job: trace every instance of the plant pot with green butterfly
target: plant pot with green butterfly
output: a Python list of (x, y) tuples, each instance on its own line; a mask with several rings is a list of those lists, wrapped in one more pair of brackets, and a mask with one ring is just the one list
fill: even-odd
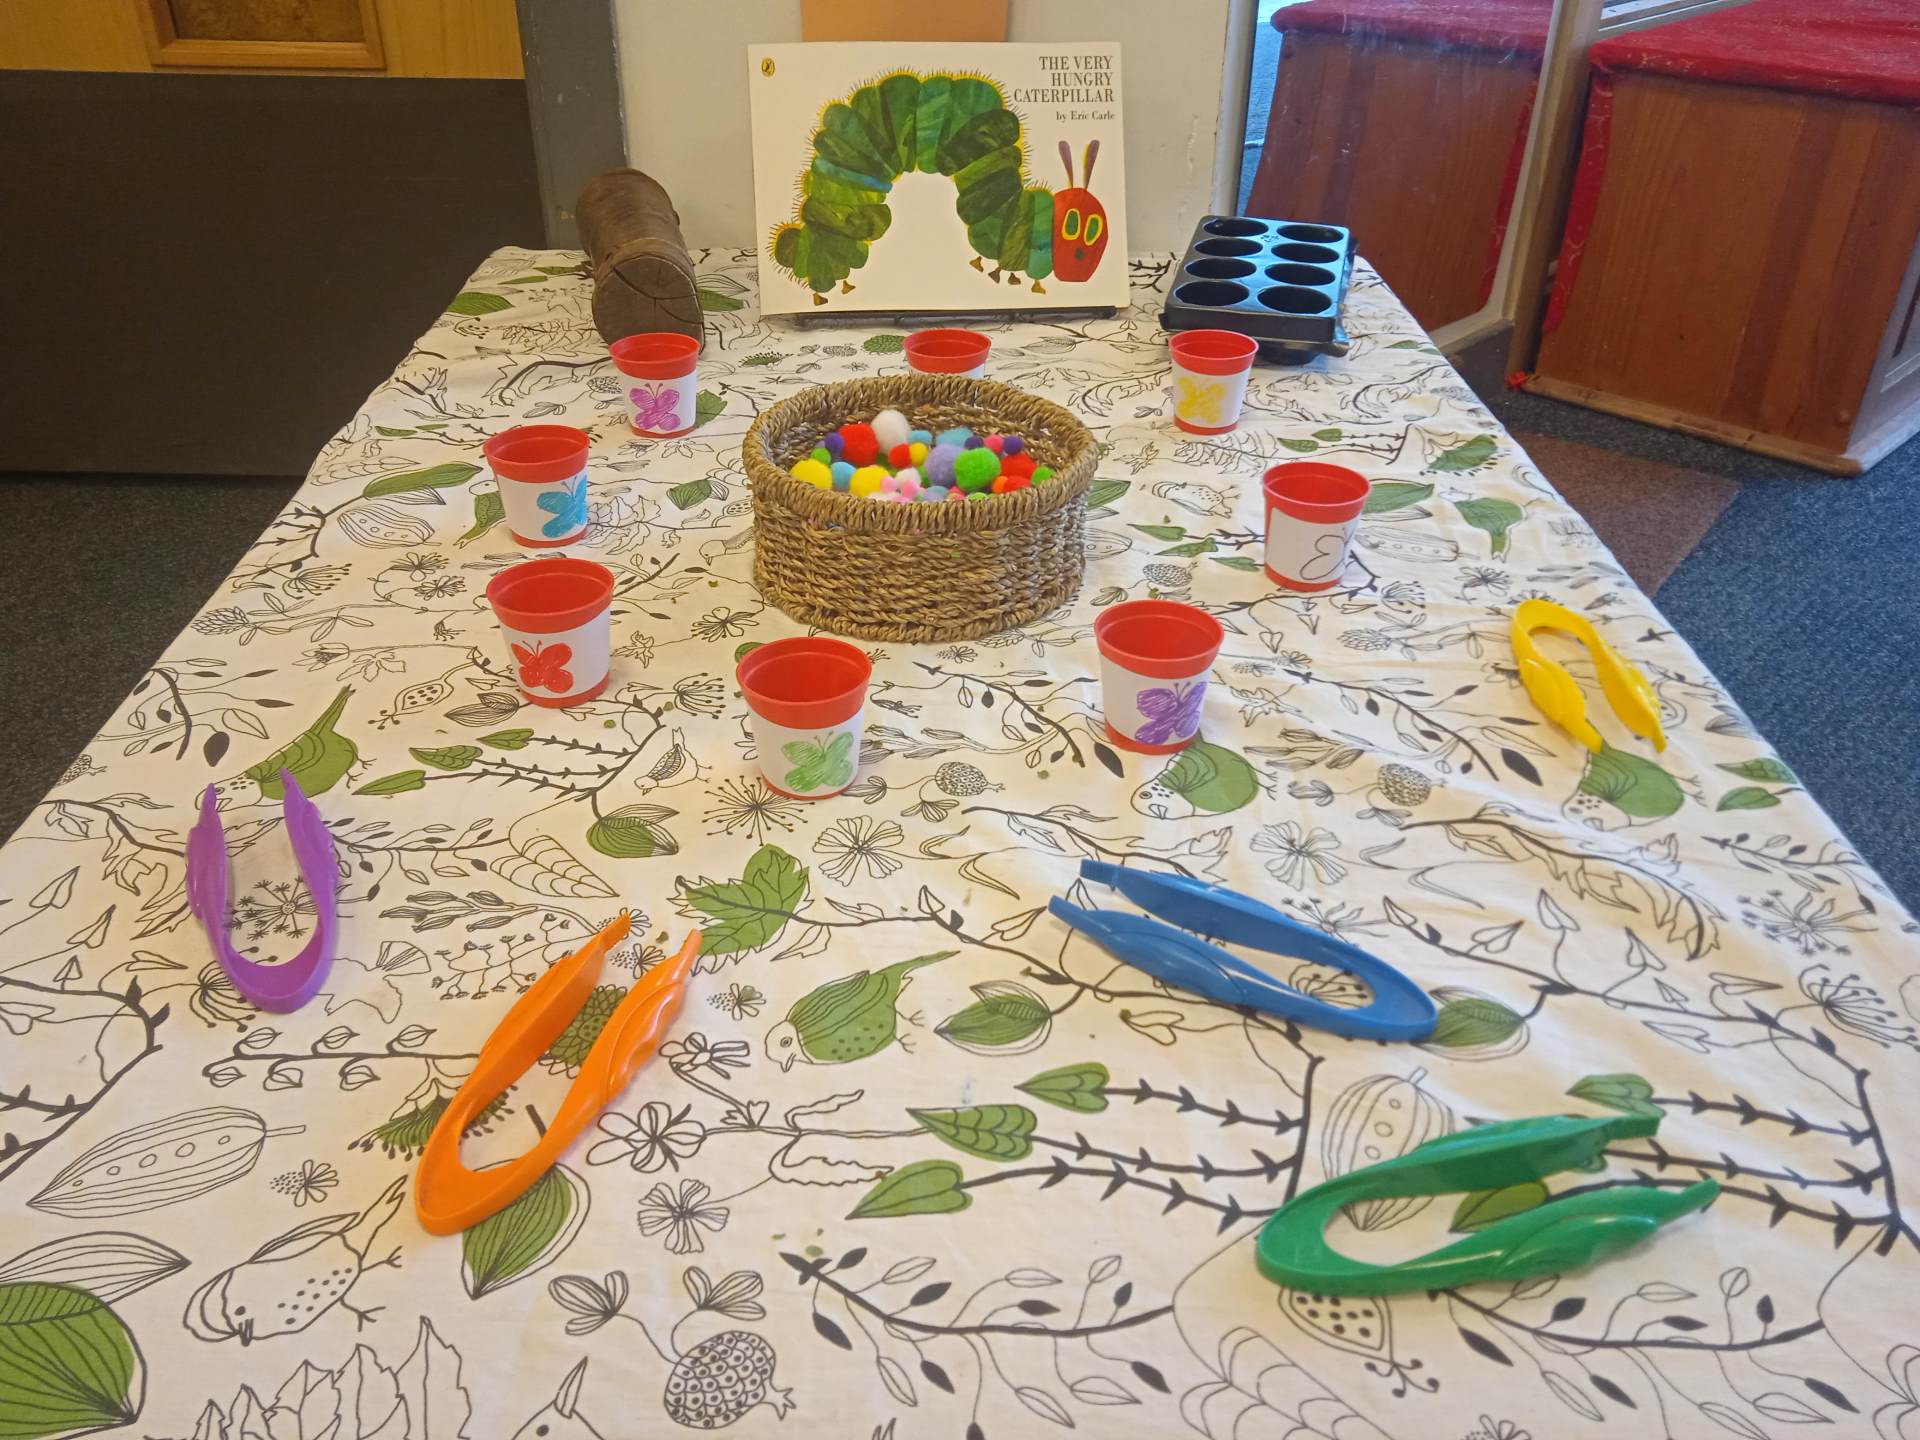
[(820, 799), (842, 792), (853, 782), (858, 766), (864, 707), (872, 666), (866, 655), (855, 646), (825, 636), (793, 637), (756, 647), (740, 660), (735, 674), (751, 714), (759, 766), (769, 788), (792, 799)]

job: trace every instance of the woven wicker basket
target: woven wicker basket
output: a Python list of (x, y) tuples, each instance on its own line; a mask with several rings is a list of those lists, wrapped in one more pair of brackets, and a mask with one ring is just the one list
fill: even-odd
[[(997, 382), (918, 374), (847, 381), (818, 387), (778, 403), (760, 415), (745, 437), (743, 455), (755, 509), (755, 580), (763, 596), (794, 619), (832, 633), (872, 640), (939, 642), (979, 637), (1025, 623), (1073, 597), (1084, 570), (1085, 499), (1096, 466), (1097, 444), (1087, 428), (1058, 405)], [(916, 426), (937, 431), (957, 425), (1018, 435), (1055, 476), (1048, 484), (972, 501), (892, 506), (812, 486), (787, 474), (787, 468), (843, 422), (866, 421), (889, 406), (905, 412)]]

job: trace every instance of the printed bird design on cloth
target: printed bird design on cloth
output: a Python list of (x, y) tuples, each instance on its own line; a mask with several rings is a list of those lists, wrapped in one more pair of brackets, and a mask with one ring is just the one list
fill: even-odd
[(1178, 379), (1176, 387), (1176, 412), (1182, 418), (1202, 424), (1219, 424), (1226, 400), (1226, 385), (1220, 381), (1201, 381), (1183, 374)]
[(898, 1040), (905, 1047), (905, 1039), (899, 1036), (895, 1002), (916, 969), (951, 957), (959, 951), (947, 950), (901, 961), (874, 972), (864, 971), (822, 984), (794, 1004), (785, 1018), (767, 1032), (765, 1054), (787, 1071), (797, 1059), (810, 1064), (840, 1064), (873, 1056)]
[(264, 1244), (246, 1260), (217, 1274), (192, 1295), (182, 1317), (188, 1330), (203, 1341), (218, 1342), (237, 1338), (243, 1345), (305, 1330), (338, 1304), (353, 1313), (360, 1326), (369, 1322), (380, 1307), (365, 1309), (349, 1304), (345, 1297), (365, 1270), (399, 1263), (398, 1248), (378, 1262), (366, 1259), (375, 1237), (398, 1211), (405, 1196), (405, 1178), (395, 1179), (364, 1212), (318, 1217)]
[(589, 1361), (583, 1358), (569, 1372), (561, 1384), (553, 1401), (539, 1411), (514, 1433), (514, 1440), (601, 1440), (601, 1433), (578, 1411), (579, 1399)]
[(289, 771), (309, 799), (326, 792), (346, 776), (359, 759), (357, 744), (334, 729), (355, 689), (348, 685), (340, 690), (332, 702), (300, 735), (240, 774), (215, 785), (216, 803), (222, 810), (234, 803), (250, 803), (256, 797), (276, 803), (285, 799), (281, 770)]

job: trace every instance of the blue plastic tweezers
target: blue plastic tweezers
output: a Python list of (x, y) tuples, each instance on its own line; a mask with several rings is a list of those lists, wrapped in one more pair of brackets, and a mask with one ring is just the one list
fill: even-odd
[[(1107, 885), (1171, 924), (1122, 911), (1086, 909), (1055, 896), (1049, 911), (1121, 959), (1168, 984), (1222, 1002), (1275, 1014), (1334, 1034), (1386, 1041), (1419, 1041), (1433, 1033), (1437, 1008), (1424, 990), (1392, 966), (1346, 942), (1301, 923), (1271, 907), (1232, 890), (1173, 875), (1156, 874), (1083, 859), (1080, 878)], [(1218, 940), (1345, 970), (1365, 983), (1374, 997), (1366, 1007), (1342, 1008), (1305, 994), (1208, 941)]]

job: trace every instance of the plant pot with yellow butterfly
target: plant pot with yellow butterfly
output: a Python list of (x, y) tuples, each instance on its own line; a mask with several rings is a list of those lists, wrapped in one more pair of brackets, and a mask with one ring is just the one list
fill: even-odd
[(872, 668), (869, 658), (855, 646), (828, 637), (803, 635), (754, 647), (737, 662), (736, 677), (751, 714), (759, 767), (769, 788), (794, 799), (821, 799), (841, 792), (851, 785), (858, 768), (864, 705)]
[(1198, 434), (1218, 434), (1230, 431), (1237, 426), (1258, 345), (1254, 338), (1231, 331), (1202, 329), (1177, 332), (1169, 340), (1173, 372), (1174, 420), (1179, 429)]
[(560, 709), (592, 700), (604, 690), (609, 680), (611, 603), (616, 579), (608, 568), (584, 559), (557, 557), (526, 561), (497, 574), (487, 585), (487, 596), (507, 641), (521, 695), (530, 704)]

